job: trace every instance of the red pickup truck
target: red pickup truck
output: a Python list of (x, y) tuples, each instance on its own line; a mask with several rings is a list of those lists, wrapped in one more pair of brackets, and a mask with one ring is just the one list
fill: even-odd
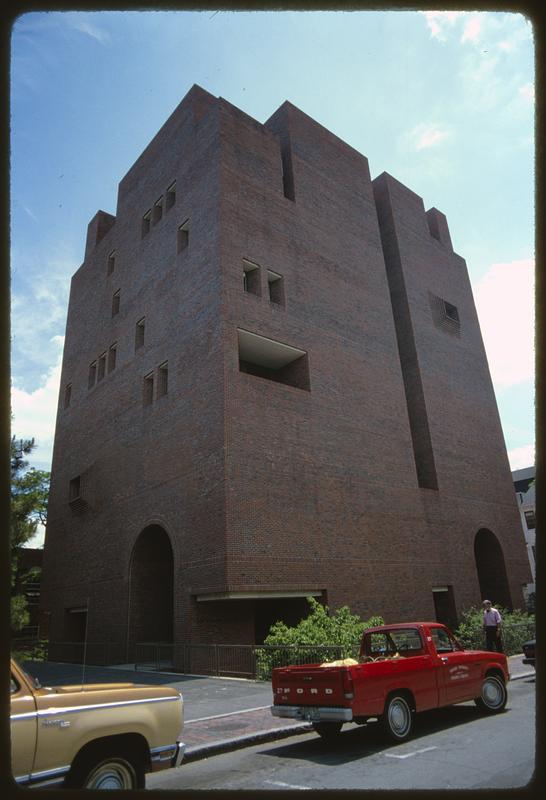
[(319, 664), (274, 668), (272, 679), (274, 702), (270, 709), (274, 716), (310, 721), (318, 734), (326, 738), (337, 735), (346, 721), (364, 725), (369, 719), (379, 719), (389, 739), (399, 742), (409, 738), (416, 712), (472, 700), (484, 713), (498, 713), (506, 707), (509, 675), (506, 655), (494, 652), (465, 650), (446, 626), (433, 622), (411, 622), (370, 628), (364, 631), (358, 661), (349, 659), (349, 664)]

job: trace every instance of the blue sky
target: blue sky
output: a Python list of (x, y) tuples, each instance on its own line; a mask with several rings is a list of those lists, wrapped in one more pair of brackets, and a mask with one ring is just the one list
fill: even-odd
[(11, 42), (11, 154), (12, 406), (16, 436), (36, 438), (38, 446), (30, 463), (45, 470), (50, 467), (70, 278), (82, 262), (87, 224), (99, 208), (115, 214), (118, 183), (194, 82), (223, 97), (263, 123), (286, 98), (369, 158), (372, 178), (386, 170), (447, 215), (454, 249), (467, 260), (512, 469), (534, 464), (534, 48), (532, 23), (517, 13), (392, 11), (324, 12), (45, 12), (23, 14), (14, 23)]

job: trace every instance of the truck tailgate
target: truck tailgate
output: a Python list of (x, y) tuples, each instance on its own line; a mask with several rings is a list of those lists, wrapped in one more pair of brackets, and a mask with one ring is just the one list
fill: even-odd
[(275, 705), (350, 706), (350, 699), (345, 697), (345, 688), (350, 675), (349, 667), (321, 667), (317, 665), (306, 665), (273, 669), (272, 684)]

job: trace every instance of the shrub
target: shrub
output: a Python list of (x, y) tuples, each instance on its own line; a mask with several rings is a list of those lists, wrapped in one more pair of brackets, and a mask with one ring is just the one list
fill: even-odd
[(12, 648), (11, 653), (13, 658), (20, 663), (24, 661), (46, 661), (48, 657), (48, 640), (36, 640), (31, 642), (22, 640), (18, 642), (15, 638), (12, 642)]
[[(523, 642), (535, 637), (535, 616), (520, 609), (509, 611), (497, 605), (496, 607), (501, 615), (502, 619), (502, 635), (505, 655), (521, 654)], [(455, 634), (458, 639), (463, 646), (470, 649), (485, 649), (485, 635), (483, 631), (483, 609), (473, 606), (461, 614), (461, 620)]]
[(363, 630), (369, 627), (383, 624), (383, 618), (375, 616), (366, 621), (353, 614), (347, 606), (343, 606), (330, 615), (328, 606), (324, 606), (312, 597), (307, 597), (310, 608), (309, 615), (292, 628), (280, 621), (273, 624), (263, 646), (256, 648), (257, 668), (257, 678), (264, 680), (270, 679), (272, 668), (279, 666), (285, 666), (291, 663), (317, 663), (327, 660), (351, 657), (357, 657)]

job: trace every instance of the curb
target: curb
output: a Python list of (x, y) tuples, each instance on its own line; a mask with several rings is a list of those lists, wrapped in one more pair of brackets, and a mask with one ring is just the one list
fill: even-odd
[(536, 676), (536, 674), (535, 670), (527, 672), (516, 675), (510, 676), (510, 682), (517, 680)]
[(255, 732), (231, 739), (220, 740), (203, 745), (196, 745), (187, 749), (184, 756), (183, 763), (199, 760), (220, 753), (231, 751), (263, 742), (272, 741), (289, 737), (295, 735), (311, 732), (313, 727), (308, 723), (301, 723), (292, 726), (281, 728), (277, 728)]

